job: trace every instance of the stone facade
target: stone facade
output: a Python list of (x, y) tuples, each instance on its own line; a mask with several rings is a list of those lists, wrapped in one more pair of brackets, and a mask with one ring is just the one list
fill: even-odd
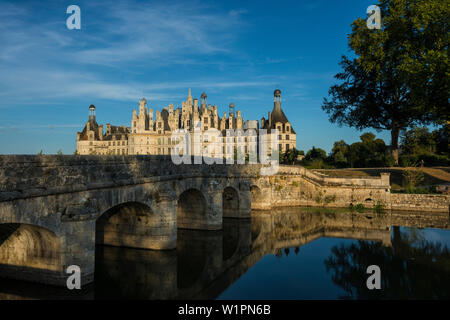
[[(259, 129), (266, 129), (268, 134), (277, 128), (279, 141), (278, 146), (281, 153), (296, 147), (296, 133), (281, 108), (281, 91), (277, 89), (274, 93), (274, 107), (267, 120), (262, 118), (260, 128), (257, 120), (244, 120), (241, 111), (234, 112), (235, 107), (233, 103), (230, 104), (230, 112), (220, 117), (218, 113), (217, 105), (211, 105), (207, 103), (207, 94), (203, 93), (200, 100), (193, 98), (189, 89), (188, 97), (182, 104), (182, 108), (174, 108), (173, 103), (161, 111), (157, 110), (155, 116), (153, 108), (147, 108), (147, 102), (145, 98), (140, 101), (138, 110), (133, 110), (131, 128), (121, 127), (115, 127), (108, 124), (106, 134), (103, 134), (103, 126), (99, 126), (95, 121), (95, 107), (91, 104), (89, 119), (82, 132), (77, 133), (77, 153), (81, 155), (96, 154), (104, 154), (162, 155), (168, 155), (174, 152), (180, 153), (187, 133), (189, 137), (191, 154), (209, 154), (214, 157), (217, 150), (212, 148), (216, 142), (221, 141), (221, 155), (239, 153), (248, 155), (252, 153), (257, 154)], [(200, 138), (196, 139), (194, 135), (196, 132)], [(269, 134), (267, 144), (271, 143)]]
[(82, 155), (96, 154), (103, 155), (123, 155), (128, 154), (128, 136), (130, 132), (130, 129), (124, 126), (113, 126), (109, 124), (106, 125), (106, 132), (104, 133), (103, 125), (98, 125), (95, 116), (95, 106), (91, 105), (89, 108), (89, 119), (82, 132), (77, 132), (77, 148), (76, 153)]

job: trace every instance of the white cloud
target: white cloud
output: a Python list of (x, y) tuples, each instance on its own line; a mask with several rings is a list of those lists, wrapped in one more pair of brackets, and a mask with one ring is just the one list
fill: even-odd
[[(252, 81), (230, 82), (212, 78), (203, 81), (155, 82), (145, 79), (137, 81), (134, 73), (140, 64), (145, 70), (163, 65), (167, 66), (174, 63), (183, 64), (201, 64), (204, 56), (229, 51), (231, 43), (244, 23), (240, 17), (246, 12), (242, 10), (222, 12), (198, 3), (170, 3), (166, 1), (156, 4), (118, 1), (114, 2), (90, 2), (80, 5), (82, 14), (82, 31), (67, 30), (64, 23), (65, 15), (49, 15), (50, 19), (36, 21), (36, 14), (33, 7), (28, 7), (22, 4), (0, 3), (0, 66), (2, 73), (0, 80), (0, 108), (22, 103), (41, 104), (56, 99), (67, 99), (83, 96), (116, 100), (135, 100), (143, 96), (150, 96), (157, 100), (174, 99), (173, 95), (161, 92), (165, 90), (193, 87), (210, 87), (213, 82), (215, 88), (223, 88), (260, 85), (262, 83)], [(116, 72), (111, 79), (107, 75), (112, 72)]]

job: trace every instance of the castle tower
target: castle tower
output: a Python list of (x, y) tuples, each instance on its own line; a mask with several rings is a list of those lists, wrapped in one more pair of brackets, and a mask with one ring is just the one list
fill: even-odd
[(279, 103), (277, 104), (281, 105), (281, 91), (280, 89), (276, 89), (274, 92), (274, 103)]
[(142, 132), (146, 130), (146, 122), (148, 123), (146, 117), (147, 119), (147, 102), (145, 98), (142, 98), (139, 103), (139, 112), (138, 119), (137, 132)]
[(284, 125), (289, 122), (283, 111), (281, 107), (281, 91), (277, 88), (274, 92), (274, 107), (272, 111), (269, 115), (270, 120), (270, 125), (273, 129), (277, 123), (280, 124)]
[(201, 95), (201, 103), (202, 107), (204, 104), (206, 107), (207, 103), (207, 96), (205, 92), (204, 91)]
[(89, 121), (95, 121), (95, 107), (92, 103), (89, 107)]
[(280, 138), (279, 139), (279, 151), (284, 152), (296, 147), (296, 135), (295, 131), (286, 116), (282, 109), (281, 104), (281, 92), (279, 88), (274, 91), (274, 106), (272, 112), (269, 112), (267, 121), (264, 121), (264, 129), (270, 129), (268, 130), (277, 129)]
[(193, 99), (191, 93), (191, 88), (189, 88), (188, 95), (188, 97), (187, 102), (189, 107), (193, 107), (192, 106)]

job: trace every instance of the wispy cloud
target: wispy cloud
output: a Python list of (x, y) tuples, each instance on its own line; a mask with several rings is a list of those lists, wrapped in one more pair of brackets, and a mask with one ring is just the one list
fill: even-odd
[[(168, 95), (160, 90), (200, 86), (211, 83), (206, 78), (203, 83), (186, 81), (176, 83), (168, 82), (162, 83), (136, 79), (139, 66), (146, 70), (163, 65), (192, 63), (202, 63), (203, 56), (228, 52), (230, 44), (237, 35), (236, 29), (244, 24), (242, 17), (244, 10), (234, 10), (227, 12), (222, 12), (198, 3), (179, 3), (163, 2), (151, 4), (131, 1), (104, 2), (89, 2), (82, 5), (82, 31), (70, 31), (65, 28), (63, 15), (58, 15), (52, 20), (36, 22), (33, 8), (11, 3), (0, 3), (0, 66), (2, 73), (0, 80), (0, 108), (16, 103), (34, 101), (38, 103), (51, 99), (58, 99), (85, 96), (117, 100), (135, 100), (139, 97), (151, 95), (157, 100), (169, 100)], [(258, 85), (251, 82), (222, 82), (218, 79), (211, 79), (220, 87), (247, 86)], [(119, 73), (120, 82), (116, 74), (112, 80), (107, 76), (110, 70), (104, 68), (114, 67)]]
[(228, 51), (229, 44), (234, 38), (236, 29), (244, 24), (241, 17), (244, 11), (233, 10), (227, 13), (215, 12), (212, 8), (186, 2), (178, 3), (165, 2), (157, 4), (148, 4), (129, 2), (120, 2), (111, 7), (103, 18), (104, 22), (97, 25), (99, 29), (98, 33), (105, 39), (112, 40), (102, 42), (92, 49), (81, 50), (75, 53), (73, 57), (85, 63), (102, 64), (131, 61), (144, 58), (151, 59), (159, 59), (179, 57), (194, 53), (209, 54)]

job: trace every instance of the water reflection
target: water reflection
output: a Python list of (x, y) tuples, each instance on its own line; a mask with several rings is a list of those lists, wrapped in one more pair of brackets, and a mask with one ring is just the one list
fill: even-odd
[[(342, 244), (332, 247), (332, 253), (325, 261), (326, 269), (331, 273), (333, 282), (344, 289), (347, 294), (344, 298), (373, 299), (437, 299), (450, 297), (450, 249), (439, 242), (427, 241), (423, 231), (415, 229), (402, 230), (398, 227), (394, 227), (392, 246), (383, 248), (380, 243), (360, 241), (347, 245)], [(377, 264), (383, 272), (381, 286), (384, 290), (368, 290), (365, 286), (361, 286), (367, 277), (364, 272), (369, 264)]]
[[(254, 212), (251, 220), (224, 219), (223, 231), (178, 230), (177, 250), (157, 251), (101, 246), (96, 247), (96, 264), (95, 283), (86, 287), (80, 292), (10, 280), (0, 280), (0, 299), (32, 298), (141, 299), (177, 299), (260, 298), (258, 286), (262, 285), (273, 288), (265, 292), (263, 298), (385, 298), (449, 298), (450, 278), (450, 254), (446, 241), (450, 241), (450, 231), (439, 231), (449, 229), (449, 214), (418, 214), (410, 215), (406, 213), (359, 213), (336, 210), (288, 208), (266, 212)], [(365, 286), (367, 265), (378, 264), (382, 271), (382, 291), (368, 291)], [(316, 282), (314, 288), (304, 285), (308, 275), (306, 266), (320, 273), (326, 283)], [(316, 293), (325, 291), (331, 286), (337, 288), (335, 293), (325, 296)], [(328, 239), (326, 247), (316, 239)], [(441, 234), (420, 228), (434, 228)], [(278, 278), (267, 276), (280, 272)], [(314, 259), (309, 255), (308, 251), (314, 253)], [(272, 256), (276, 261), (265, 259)], [(290, 279), (290, 271), (295, 275)], [(304, 281), (296, 287), (296, 282)]]

